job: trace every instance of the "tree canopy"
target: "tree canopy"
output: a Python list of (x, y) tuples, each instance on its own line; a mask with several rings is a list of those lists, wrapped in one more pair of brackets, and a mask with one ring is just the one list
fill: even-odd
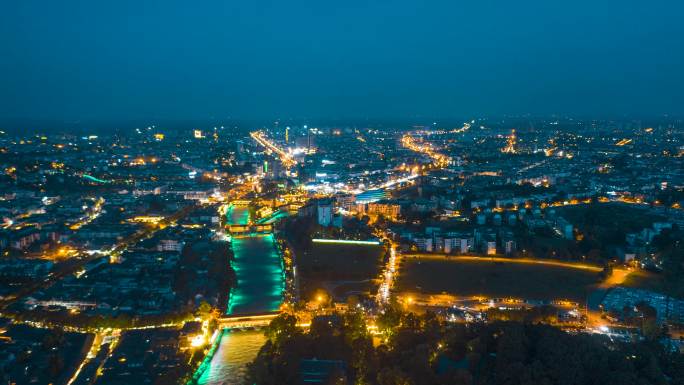
[(392, 311), (383, 321), (383, 328), (390, 330), (386, 342), (374, 345), (361, 314), (334, 315), (315, 318), (308, 333), (296, 330), (294, 316), (278, 317), (267, 330), (268, 341), (248, 370), (253, 384), (297, 384), (301, 382), (300, 365), (303, 359), (338, 360), (345, 363), (346, 373), (331, 375), (330, 383), (394, 385), (461, 384), (654, 384), (684, 383), (684, 364), (679, 354), (667, 352), (658, 343), (619, 344), (602, 337), (583, 334), (573, 335), (547, 325), (528, 323), (498, 321), (487, 324), (460, 324), (446, 323), (431, 313), (421, 316), (410, 313), (397, 314)]

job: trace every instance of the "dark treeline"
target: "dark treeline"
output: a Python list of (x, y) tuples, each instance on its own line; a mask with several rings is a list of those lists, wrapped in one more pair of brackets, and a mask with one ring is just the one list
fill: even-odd
[(294, 317), (286, 315), (275, 320), (266, 330), (268, 341), (249, 368), (250, 380), (256, 384), (299, 384), (302, 380), (300, 366), (303, 360), (313, 359), (342, 361), (344, 370), (330, 371), (327, 384), (425, 385), (430, 384), (643, 384), (684, 384), (684, 363), (679, 354), (667, 352), (659, 343), (617, 344), (604, 337), (583, 334), (573, 335), (547, 325), (513, 322), (496, 322), (489, 324), (448, 324), (431, 314), (421, 316), (391, 312), (378, 320), (380, 330), (385, 331), (382, 343), (374, 345), (362, 315), (354, 313), (315, 318), (306, 334), (296, 327)]

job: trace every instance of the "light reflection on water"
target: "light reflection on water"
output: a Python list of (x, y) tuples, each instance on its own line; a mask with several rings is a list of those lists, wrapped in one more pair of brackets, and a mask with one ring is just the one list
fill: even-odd
[(226, 331), (221, 339), (220, 344), (209, 366), (199, 379), (198, 384), (205, 385), (242, 385), (246, 384), (247, 376), (247, 364), (253, 361), (261, 347), (265, 342), (266, 338), (263, 334), (263, 331), (255, 331)]
[[(283, 299), (284, 281), (281, 258), (276, 249), (273, 234), (236, 238), (232, 240), (234, 256), (233, 266), (236, 272), (237, 286), (232, 294), (227, 311), (228, 315), (270, 312), (278, 309)], [(226, 331), (223, 335), (216, 351), (209, 365), (199, 378), (198, 384), (219, 385), (244, 385), (247, 379), (247, 364), (253, 361), (266, 339), (262, 331)], [(248, 209), (244, 207), (233, 207), (228, 214), (229, 223), (238, 224), (246, 224), (249, 219)]]
[(237, 286), (232, 294), (227, 314), (245, 314), (277, 311), (282, 301), (282, 294), (285, 285), (281, 262), (281, 258), (276, 250), (274, 238), (271, 234), (232, 239), (232, 245), (234, 256), (233, 266), (236, 272)]

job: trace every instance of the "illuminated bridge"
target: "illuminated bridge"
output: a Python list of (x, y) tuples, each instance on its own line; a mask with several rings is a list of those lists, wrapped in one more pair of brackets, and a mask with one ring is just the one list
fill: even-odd
[(257, 234), (268, 234), (272, 232), (273, 228), (272, 224), (276, 220), (268, 222), (268, 221), (253, 223), (249, 215), (248, 205), (251, 202), (247, 200), (233, 200), (225, 211), (226, 219), (226, 229), (234, 236)]
[(245, 329), (258, 328), (266, 326), (276, 317), (281, 313), (279, 312), (270, 312), (266, 313), (249, 315), (241, 315), (225, 316), (219, 319), (219, 324), (221, 328), (230, 329)]
[(237, 236), (241, 235), (258, 234), (267, 234), (272, 232), (273, 228), (272, 224), (254, 224), (252, 225), (227, 225), (227, 229), (231, 235)]

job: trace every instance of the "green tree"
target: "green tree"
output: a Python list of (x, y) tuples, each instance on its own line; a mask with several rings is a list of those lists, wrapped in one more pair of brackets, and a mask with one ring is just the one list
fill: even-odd
[(297, 326), (297, 320), (295, 316), (288, 314), (281, 314), (272, 320), (265, 329), (265, 335), (274, 346), (277, 347), (281, 346), (283, 342), (294, 337), (297, 334), (301, 333)]
[(366, 322), (364, 316), (361, 312), (352, 310), (344, 314), (343, 319), (344, 319), (345, 333), (348, 343), (350, 343), (357, 339), (362, 338), (366, 338), (368, 334)]
[(198, 307), (196, 311), (196, 315), (201, 318), (204, 319), (210, 318), (211, 314), (212, 314), (213, 310), (212, 306), (210, 304), (203, 300)]
[(377, 381), (379, 385), (413, 385), (413, 383), (406, 373), (405, 373), (399, 368), (395, 366), (383, 368), (380, 372), (377, 377)]
[(391, 303), (385, 308), (377, 318), (377, 323), (378, 329), (386, 335), (391, 335), (393, 329), (397, 327), (400, 323), (402, 314), (397, 304), (395, 303)]

